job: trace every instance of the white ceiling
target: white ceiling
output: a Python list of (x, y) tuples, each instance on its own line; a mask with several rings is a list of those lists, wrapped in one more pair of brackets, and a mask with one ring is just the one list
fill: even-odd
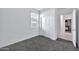
[(44, 8), (36, 8), (34, 9), (41, 10), (46, 9)]

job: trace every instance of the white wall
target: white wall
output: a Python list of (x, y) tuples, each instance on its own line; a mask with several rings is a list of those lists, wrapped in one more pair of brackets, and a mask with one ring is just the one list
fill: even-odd
[(0, 47), (2, 47), (16, 42), (27, 39), (27, 38), (31, 38), (31, 37), (39, 35), (38, 34), (38, 28), (31, 28), (31, 15), (30, 17), (31, 12), (38, 13), (38, 11), (34, 9), (30, 9), (26, 8), (27, 9), (23, 8), (10, 8), (12, 9), (8, 8), (1, 8), (0, 11)]
[(55, 11), (55, 19), (56, 23), (55, 21), (56, 25), (56, 27), (57, 31), (56, 29), (57, 37), (59, 37), (60, 29), (60, 23), (61, 25), (60, 20), (60, 13), (59, 8), (56, 8)]
[(58, 39), (57, 38), (56, 28), (55, 25), (56, 25), (55, 22), (55, 9), (47, 9), (47, 10), (43, 12), (40, 14), (40, 19), (42, 20), (41, 23), (42, 21), (41, 25), (42, 23), (41, 28), (41, 35), (48, 37), (54, 40)]

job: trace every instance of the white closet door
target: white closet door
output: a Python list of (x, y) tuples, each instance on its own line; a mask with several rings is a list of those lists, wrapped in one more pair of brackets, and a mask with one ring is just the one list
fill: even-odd
[(76, 9), (74, 9), (72, 13), (72, 18), (73, 16), (72, 21), (72, 42), (75, 48), (76, 46)]

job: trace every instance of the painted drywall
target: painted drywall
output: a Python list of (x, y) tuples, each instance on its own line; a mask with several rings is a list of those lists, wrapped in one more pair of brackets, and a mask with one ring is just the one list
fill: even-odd
[(57, 7), (55, 10), (55, 19), (56, 23), (55, 21), (56, 27), (56, 31), (57, 37), (59, 37), (60, 29), (60, 11)]
[(32, 28), (31, 27), (31, 12), (39, 14), (38, 13), (38, 11), (34, 9), (30, 8), (0, 8), (0, 47), (1, 47), (11, 44), (15, 43), (19, 41), (26, 40), (24, 39), (30, 38), (34, 36), (37, 36), (39, 34), (38, 27)]
[(58, 39), (57, 38), (57, 36), (55, 24), (56, 24), (55, 21), (55, 9), (51, 8), (53, 9), (48, 9), (43, 12), (40, 14), (41, 24), (41, 35), (48, 37), (54, 40)]

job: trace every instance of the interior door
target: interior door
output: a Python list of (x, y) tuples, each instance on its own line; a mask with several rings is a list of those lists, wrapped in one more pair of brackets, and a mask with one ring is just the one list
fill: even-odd
[(76, 38), (77, 40), (76, 35), (76, 9), (74, 9), (72, 13), (72, 42), (74, 46), (75, 48), (76, 46)]

